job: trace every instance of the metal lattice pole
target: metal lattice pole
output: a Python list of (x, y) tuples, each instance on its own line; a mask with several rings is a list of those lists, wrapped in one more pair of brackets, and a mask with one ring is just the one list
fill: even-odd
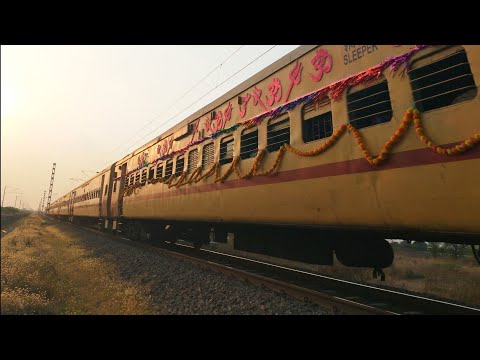
[(44, 209), (44, 205), (45, 201), (46, 191), (44, 191), (44, 192), (42, 203), (41, 210), (43, 213)]
[(50, 186), (49, 191), (47, 203), (46, 209), (48, 209), (50, 205), (51, 201), (52, 192), (53, 188), (54, 178), (55, 173), (56, 163), (53, 163), (53, 167), (52, 170)]

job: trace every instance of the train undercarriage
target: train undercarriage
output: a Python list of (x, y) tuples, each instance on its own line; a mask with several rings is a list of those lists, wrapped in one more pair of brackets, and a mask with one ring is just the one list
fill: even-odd
[(140, 219), (111, 219), (87, 217), (70, 217), (64, 216), (59, 219), (82, 225), (94, 227), (100, 230), (122, 235), (135, 241), (160, 241), (174, 243), (180, 239), (191, 243), (197, 249), (212, 242), (219, 243), (227, 243), (228, 235), (233, 236), (233, 249), (235, 250), (316, 265), (333, 265), (335, 256), (342, 265), (350, 267), (363, 267), (372, 268), (374, 277), (379, 276), (384, 279), (383, 269), (393, 265), (394, 253), (391, 245), (386, 239), (408, 239), (416, 241), (439, 241), (471, 245), (476, 260), (480, 265), (480, 241), (477, 236), (468, 234), (450, 234), (422, 232), (388, 231), (376, 229), (312, 228), (261, 224), (211, 223), (179, 221), (164, 221)]

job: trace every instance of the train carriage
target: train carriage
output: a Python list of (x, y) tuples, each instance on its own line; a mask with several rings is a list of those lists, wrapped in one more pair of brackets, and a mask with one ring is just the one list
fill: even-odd
[[(480, 244), (479, 186), (480, 172), (480, 103), (477, 85), (480, 78), (480, 46), (349, 45), (341, 46), (301, 46), (212, 103), (114, 164), (103, 175), (103, 198), (89, 201), (103, 204), (99, 216), (105, 229), (124, 232), (132, 238), (169, 239), (187, 235), (197, 247), (209, 242), (212, 230), (216, 241), (225, 242), (227, 232), (235, 233), (234, 244), (236, 249), (318, 264), (332, 264), (334, 252), (341, 262), (349, 266), (387, 267), (393, 262), (393, 252), (385, 238), (393, 237), (421, 241), (437, 241)], [(83, 214), (77, 204), (73, 216), (96, 216), (95, 212)]]

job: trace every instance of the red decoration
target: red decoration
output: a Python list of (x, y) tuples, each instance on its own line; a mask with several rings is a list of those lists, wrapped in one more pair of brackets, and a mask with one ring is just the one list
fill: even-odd
[(161, 145), (160, 143), (157, 147), (157, 154), (160, 154), (158, 155), (163, 156), (169, 153), (169, 152), (173, 147), (173, 136), (169, 139), (165, 139)]
[(147, 162), (148, 154), (149, 153), (142, 153), (144, 154), (139, 155), (137, 159), (138, 163), (139, 166), (143, 165)]
[(241, 104), (239, 108), (239, 113), (241, 118), (243, 118), (245, 116), (246, 112), (246, 107), (251, 97), (251, 95), (247, 93), (248, 94), (244, 97), (241, 97)]
[(262, 90), (258, 89), (255, 85), (255, 87), (253, 91), (253, 102), (254, 106), (257, 106), (257, 104), (261, 104), (260, 105), (264, 111), (267, 111), (267, 109), (261, 99)]
[(297, 60), (293, 68), (290, 72), (289, 75), (290, 83), (287, 91), (286, 98), (284, 102), (285, 103), (288, 101), (293, 85), (297, 85), (299, 84), (301, 80), (301, 76), (303, 68), (302, 63)]
[(270, 99), (268, 95), (265, 96), (266, 102), (268, 106), (272, 106), (274, 102), (278, 102), (281, 100), (282, 96), (282, 88), (280, 80), (277, 78), (273, 78), (272, 82), (268, 86), (268, 90), (271, 97)]
[(318, 71), (317, 75), (310, 74), (311, 79), (316, 82), (320, 81), (322, 78), (324, 73), (330, 72), (332, 68), (333, 62), (331, 54), (329, 54), (327, 50), (323, 49), (318, 49), (314, 57), (312, 58), (311, 63), (316, 71)]
[(230, 102), (224, 112), (225, 117), (224, 122), (225, 123), (223, 127), (222, 128), (224, 127), (227, 122), (231, 119), (232, 107), (231, 103)]

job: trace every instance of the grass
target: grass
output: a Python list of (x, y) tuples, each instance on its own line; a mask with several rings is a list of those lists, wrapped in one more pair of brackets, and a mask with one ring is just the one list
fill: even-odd
[(149, 314), (153, 312), (146, 289), (138, 285), (129, 283), (117, 276), (113, 265), (93, 256), (79, 244), (75, 238), (59, 231), (56, 227), (45, 224), (36, 213), (19, 221), (16, 228), (1, 238), (1, 314)]
[(349, 268), (340, 264), (335, 260), (334, 266), (319, 266), (318, 272), (348, 280), (374, 284), (378, 286), (403, 289), (438, 298), (448, 299), (472, 306), (480, 307), (480, 267), (472, 256), (465, 257), (457, 259), (447, 256), (433, 258), (427, 253), (421, 253), (395, 248), (395, 260), (391, 267), (384, 269), (387, 281), (383, 282), (373, 278), (371, 269), (357, 268)]

